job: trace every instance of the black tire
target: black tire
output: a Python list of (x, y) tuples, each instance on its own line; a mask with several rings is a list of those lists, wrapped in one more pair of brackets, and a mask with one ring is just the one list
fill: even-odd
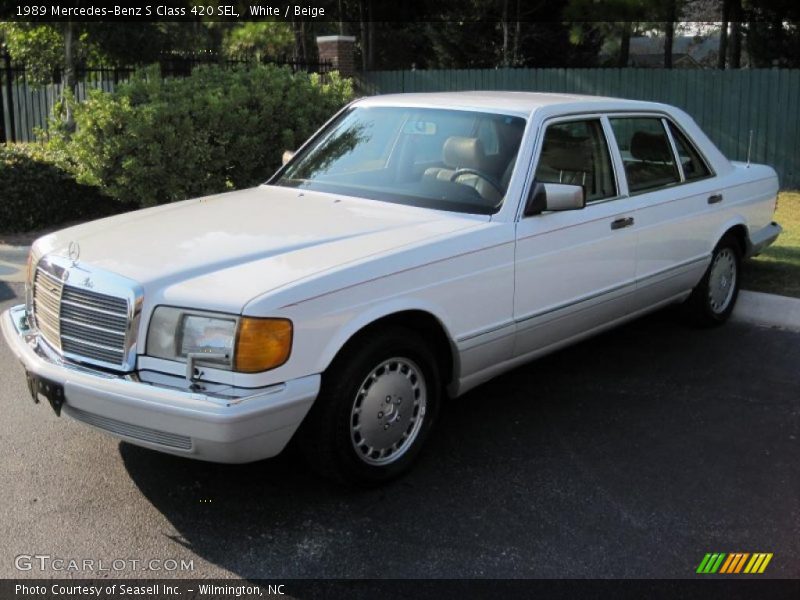
[[(711, 261), (707, 270), (687, 301), (686, 306), (694, 322), (701, 326), (710, 327), (720, 325), (728, 320), (734, 308), (738, 296), (741, 278), (742, 250), (738, 239), (731, 235), (726, 235), (718, 244), (713, 251)], [(729, 278), (725, 278), (729, 281), (726, 297), (724, 301), (720, 301), (718, 296), (712, 294), (714, 287), (719, 294), (719, 280), (711, 281), (715, 278), (713, 272), (720, 261), (731, 261), (734, 275), (732, 285)]]
[[(374, 485), (389, 481), (405, 472), (418, 457), (438, 414), (442, 389), (439, 365), (435, 356), (419, 334), (406, 328), (393, 327), (370, 333), (352, 341), (342, 350), (323, 375), (321, 392), (299, 430), (296, 442), (309, 465), (323, 476), (341, 482), (368, 485)], [(380, 377), (395, 377), (405, 368), (405, 376), (417, 380), (410, 395), (420, 395), (404, 405), (402, 396), (396, 395), (392, 402), (386, 397), (388, 410), (396, 410), (395, 417), (402, 417), (401, 409), (408, 412), (402, 419), (389, 424), (388, 417), (376, 412), (375, 397), (382, 388), (365, 388), (368, 377), (375, 379), (378, 367), (390, 360)], [(366, 423), (368, 409), (379, 429), (386, 428), (386, 435), (408, 435), (406, 419), (412, 419), (413, 438), (394, 452), (391, 447), (382, 450), (391, 454), (383, 458), (377, 458), (365, 452), (367, 442), (352, 430), (351, 422), (363, 417)], [(361, 397), (358, 416), (353, 414), (357, 396)], [(366, 462), (384, 459), (389, 461), (385, 465)], [(356, 449), (357, 439), (361, 439), (361, 450)], [(423, 409), (419, 398), (424, 398)], [(418, 392), (424, 385), (424, 394)], [(378, 431), (375, 436), (385, 435)]]

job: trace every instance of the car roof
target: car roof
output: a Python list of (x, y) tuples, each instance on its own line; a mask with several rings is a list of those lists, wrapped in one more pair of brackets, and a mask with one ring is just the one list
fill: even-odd
[(358, 101), (358, 106), (404, 106), (460, 109), (493, 112), (527, 117), (537, 110), (546, 107), (558, 107), (562, 112), (624, 110), (664, 110), (665, 105), (657, 103), (608, 97), (576, 94), (505, 91), (461, 91), (459, 92), (413, 93), (380, 95), (364, 98)]

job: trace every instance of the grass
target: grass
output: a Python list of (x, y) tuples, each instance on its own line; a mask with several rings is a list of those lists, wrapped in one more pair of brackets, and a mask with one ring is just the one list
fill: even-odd
[(747, 262), (743, 274), (742, 287), (745, 289), (800, 298), (800, 192), (782, 192), (779, 197), (779, 206), (774, 218), (784, 230), (775, 243), (764, 251), (761, 255)]

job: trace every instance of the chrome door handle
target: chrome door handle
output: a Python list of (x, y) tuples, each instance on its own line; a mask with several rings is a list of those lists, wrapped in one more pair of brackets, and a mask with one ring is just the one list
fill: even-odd
[(634, 217), (626, 217), (624, 218), (619, 218), (611, 222), (611, 229), (614, 230), (625, 228), (634, 225)]
[(723, 199), (723, 195), (719, 193), (718, 194), (714, 194), (710, 196), (709, 196), (707, 200), (708, 204), (714, 204), (722, 201)]

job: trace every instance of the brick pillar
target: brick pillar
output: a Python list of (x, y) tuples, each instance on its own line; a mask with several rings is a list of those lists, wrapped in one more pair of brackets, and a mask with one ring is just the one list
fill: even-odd
[(330, 61), (334, 70), (338, 70), (343, 77), (352, 77), (355, 73), (355, 59), (354, 55), (355, 41), (355, 36), (330, 35), (332, 36), (318, 36), (316, 39), (320, 61)]

